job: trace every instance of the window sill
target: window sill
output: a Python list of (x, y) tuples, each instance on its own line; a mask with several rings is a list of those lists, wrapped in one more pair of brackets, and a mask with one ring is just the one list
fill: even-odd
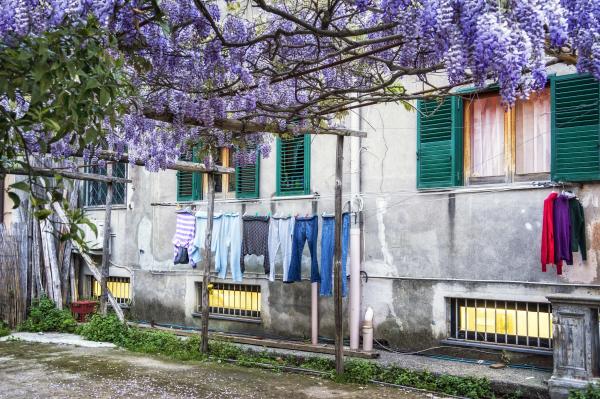
[(440, 341), (442, 345), (452, 346), (471, 347), (504, 351), (515, 352), (549, 356), (553, 356), (553, 349), (537, 348), (507, 344), (501, 344), (477, 342), (457, 339), (448, 338)]
[(293, 200), (312, 199), (316, 199), (320, 196), (317, 194), (297, 194), (299, 195), (273, 196), (270, 200), (277, 201)]
[[(93, 211), (98, 211), (105, 210), (107, 205), (83, 206), (83, 207), (84, 210)], [(114, 210), (125, 210), (127, 209), (127, 205), (123, 204), (115, 204), (117, 205), (112, 205), (111, 209)]]
[[(239, 322), (253, 324), (262, 324), (262, 320), (254, 318), (248, 318), (232, 316), (212, 314), (209, 314), (209, 319), (223, 320), (226, 321)], [(192, 316), (196, 318), (202, 318), (202, 314), (198, 312), (192, 312)]]
[[(452, 194), (475, 193), (479, 192), (502, 191), (534, 190), (541, 189), (547, 189), (557, 185), (550, 181), (531, 181), (529, 182), (502, 183), (500, 184), (482, 184), (469, 186), (459, 187), (440, 188), (422, 189), (417, 190), (418, 193), (429, 193)], [(570, 186), (570, 184), (563, 184), (566, 186)]]

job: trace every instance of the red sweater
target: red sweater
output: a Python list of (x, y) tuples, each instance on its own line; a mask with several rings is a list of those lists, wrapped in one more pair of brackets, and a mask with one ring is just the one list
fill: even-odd
[[(558, 195), (557, 193), (552, 192), (544, 201), (542, 234), (541, 249), (541, 257), (542, 271), (546, 272), (547, 270), (546, 265), (555, 263), (555, 252), (554, 229), (554, 225), (553, 204)], [(557, 274), (562, 274), (562, 261), (559, 261), (557, 265)]]

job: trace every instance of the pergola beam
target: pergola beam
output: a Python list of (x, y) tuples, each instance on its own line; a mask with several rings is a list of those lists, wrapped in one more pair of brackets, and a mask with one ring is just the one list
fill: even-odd
[(19, 168), (12, 168), (2, 169), (0, 172), (2, 174), (18, 175), (27, 176), (31, 175), (36, 176), (54, 177), (57, 175), (71, 179), (92, 181), (96, 181), (108, 183), (131, 183), (130, 179), (88, 173), (68, 171), (69, 170), (46, 168), (32, 167), (28, 170)]
[[(208, 127), (204, 125), (203, 121), (193, 118), (183, 118), (183, 123), (192, 126), (211, 128), (216, 128), (233, 132), (239, 134), (270, 133), (278, 135), (283, 134), (298, 134), (289, 126), (282, 131), (276, 123), (263, 123), (233, 119), (214, 119), (213, 126)], [(338, 128), (330, 128), (310, 127), (310, 134), (320, 134), (342, 136), (367, 137), (367, 132)], [(174, 115), (168, 111), (158, 112), (150, 109), (146, 109), (142, 112), (146, 118), (164, 122), (173, 123)]]
[[(185, 161), (177, 161), (167, 167), (166, 169), (188, 172), (198, 172), (218, 174), (235, 174), (235, 168), (224, 167), (219, 165), (215, 165), (211, 168), (207, 168), (205, 164)], [(101, 159), (123, 163), (130, 163), (130, 158), (128, 154), (118, 155), (115, 151), (101, 150), (95, 154)], [(140, 160), (135, 160), (135, 165), (144, 166), (144, 162)]]

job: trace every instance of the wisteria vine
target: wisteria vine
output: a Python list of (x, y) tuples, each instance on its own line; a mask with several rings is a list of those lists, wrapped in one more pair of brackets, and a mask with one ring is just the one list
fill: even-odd
[[(208, 0), (0, 0), (0, 43), (5, 47), (17, 47), (24, 37), (40, 35), (66, 24), (84, 24), (92, 14), (109, 34), (118, 40), (117, 56), (125, 58), (125, 70), (130, 81), (139, 91), (126, 101), (131, 105), (118, 124), (107, 123), (105, 145), (118, 152), (128, 151), (132, 160), (143, 160), (151, 171), (164, 168), (199, 143), (214, 147), (227, 146), (235, 148), (238, 165), (253, 162), (256, 150), (266, 157), (270, 148), (268, 135), (228, 132), (219, 128), (219, 121), (231, 119), (258, 123), (285, 131), (290, 127), (295, 131), (332, 125), (354, 107), (447, 95), (457, 86), (472, 84), (481, 88), (490, 83), (497, 83), (504, 103), (509, 105), (546, 85), (548, 64), (559, 62), (575, 63), (578, 71), (600, 77), (600, 2), (593, 0), (331, 0), (327, 2), (296, 2), (281, 0), (229, 0), (224, 4)], [(73, 145), (73, 133), (52, 145), (52, 155), (67, 157), (81, 151), (92, 157), (94, 149)], [(446, 76), (442, 84), (430, 81), (429, 75), (441, 72)], [(408, 89), (407, 81), (421, 81), (420, 89)], [(29, 140), (34, 143), (41, 132), (28, 132)]]

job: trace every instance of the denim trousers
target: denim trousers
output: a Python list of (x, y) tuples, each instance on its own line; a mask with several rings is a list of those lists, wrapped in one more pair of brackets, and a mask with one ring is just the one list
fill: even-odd
[(308, 245), (311, 257), (311, 282), (319, 282), (320, 279), (318, 267), (317, 252), (318, 225), (318, 215), (307, 217), (296, 217), (294, 227), (292, 241), (292, 250), (287, 279), (283, 280), (288, 283), (301, 281), (301, 267), (302, 255), (306, 241), (308, 241)]
[[(333, 265), (334, 255), (335, 233), (335, 216), (322, 216), (323, 221), (321, 243), (321, 273), (320, 296), (331, 296), (333, 287)], [(347, 281), (346, 266), (347, 260), (349, 239), (350, 217), (349, 213), (344, 213), (342, 217), (342, 268), (341, 272), (342, 278), (342, 295), (347, 296)]]

